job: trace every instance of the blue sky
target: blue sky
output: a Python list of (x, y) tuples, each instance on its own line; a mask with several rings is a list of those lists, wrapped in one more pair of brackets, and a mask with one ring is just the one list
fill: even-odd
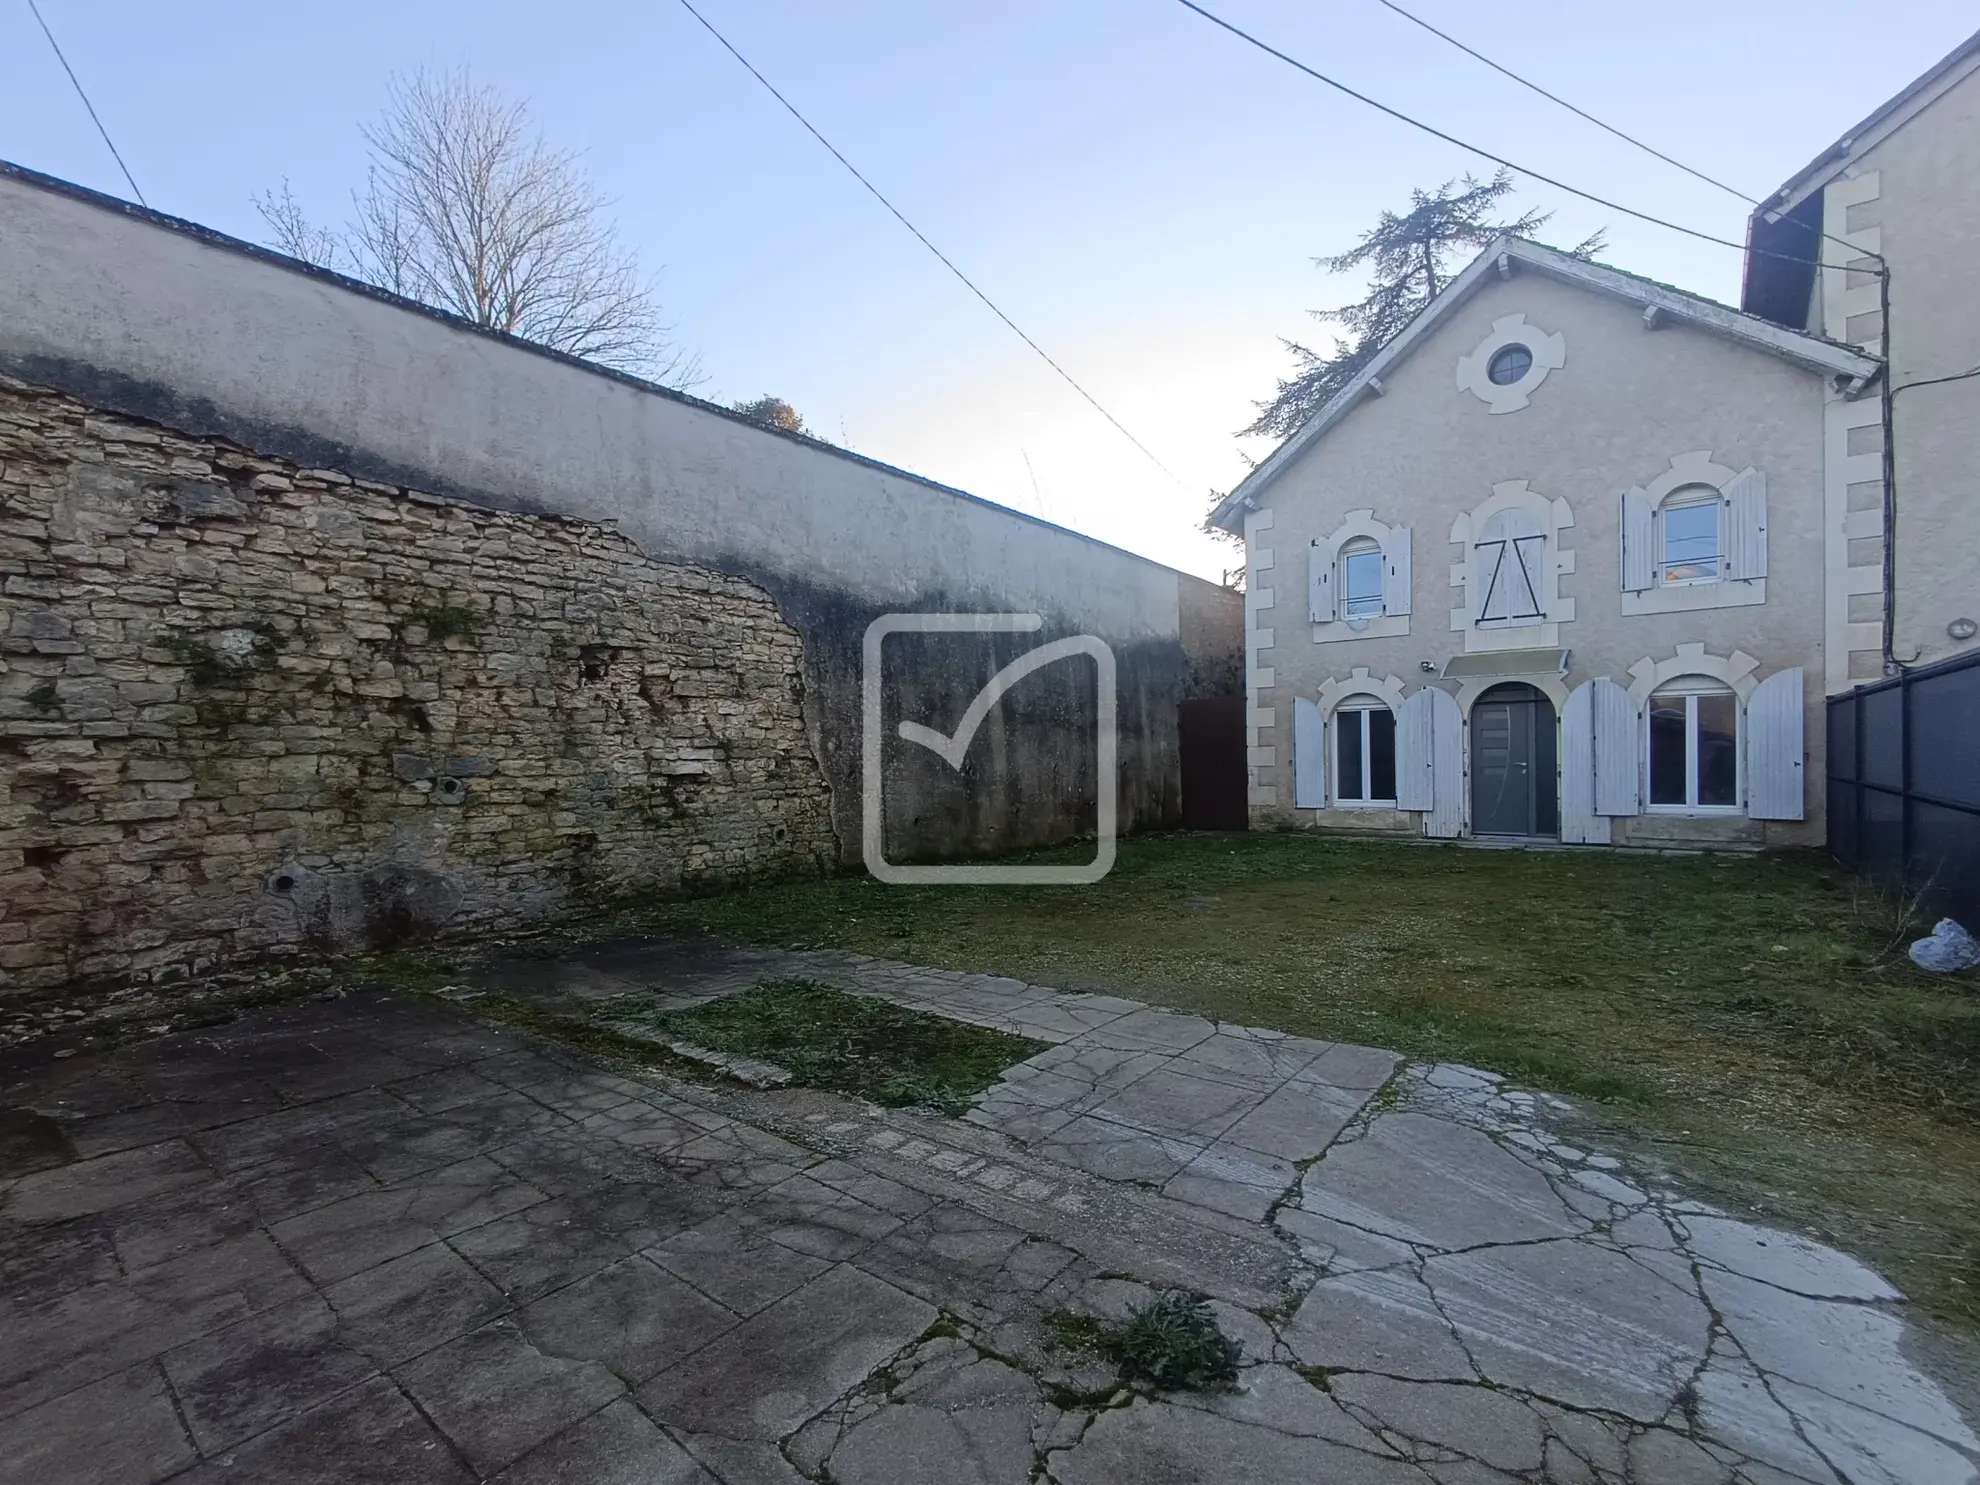
[[(1194, 530), (1212, 489), (1228, 489), (1266, 448), (1233, 437), (1287, 364), (1277, 338), (1312, 334), (1305, 310), (1353, 295), (1311, 267), (1420, 185), (1488, 167), (1303, 78), (1166, 0), (1005, 0), (993, 6), (878, 0), (696, 0), (713, 22), (909, 215), (1178, 475), (1172, 483), (1043, 366), (834, 163), (672, 0), (431, 0), (307, 6), (244, 0), (39, 0), (152, 206), (250, 239), (265, 235), (248, 197), (287, 178), (313, 215), (338, 217), (365, 165), (359, 125), (376, 115), (391, 71), (456, 64), (528, 103), (552, 142), (580, 149), (659, 286), (680, 339), (704, 358), (704, 395), (727, 401), (768, 391), (792, 401), (823, 437), (1211, 576), (1235, 557)], [(1665, 1), (1654, 7), (1412, 0), (1426, 19), (1679, 158), (1761, 196), (1964, 37), (1972, 18), (1944, 0)], [(1218, 0), (1211, 8), (1375, 97), (1549, 174), (1708, 231), (1738, 238), (1745, 209), (1519, 89), (1369, 0)], [(21, 0), (0, 0), (0, 156), (119, 195), (126, 188)], [(1568, 243), (1606, 226), (1610, 262), (1725, 299), (1737, 297), (1739, 257), (1524, 183), (1518, 203), (1559, 209), (1546, 237)]]

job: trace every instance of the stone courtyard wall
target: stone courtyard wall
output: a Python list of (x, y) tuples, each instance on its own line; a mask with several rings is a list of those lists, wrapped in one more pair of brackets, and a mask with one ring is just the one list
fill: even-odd
[(801, 639), (763, 589), (744, 579), (651, 559), (607, 526), (567, 517), (515, 514), (296, 465), (96, 410), (67, 395), (0, 377), (0, 993), (79, 979), (162, 979), (300, 949), (382, 947), (431, 932), (510, 924), (580, 900), (817, 869), (837, 858), (828, 791), (806, 736)]

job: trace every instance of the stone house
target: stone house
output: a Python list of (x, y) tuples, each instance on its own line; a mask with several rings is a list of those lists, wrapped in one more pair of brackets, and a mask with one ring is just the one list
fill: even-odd
[(1973, 500), (1971, 397), (1980, 392), (1980, 303), (1971, 290), (1971, 249), (1980, 236), (1980, 36), (1975, 36), (1788, 183), (1752, 219), (1743, 311), (1511, 237), (1490, 246), (1362, 373), (1219, 504), (1212, 521), (1246, 539), (1249, 582), (1246, 621), (1250, 812), (1258, 823), (1396, 833), (1645, 845), (1822, 844), (1825, 698), (1902, 665), (1941, 658), (1974, 644), (1980, 591), (1980, 503)]
[(1806, 788), (1810, 742), (1819, 769), (1825, 599), (1832, 576), (1823, 534), (1826, 420), (1877, 421), (1874, 357), (1534, 243), (1507, 237), (1487, 248), (1359, 377), (1226, 498), (1212, 519), (1245, 535), (1253, 819), (1260, 821), (1446, 836), (1489, 835), (1600, 843), (1820, 841), (1820, 793)]

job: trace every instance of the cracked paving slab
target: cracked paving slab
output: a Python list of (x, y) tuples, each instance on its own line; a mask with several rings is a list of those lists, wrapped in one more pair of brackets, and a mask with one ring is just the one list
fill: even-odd
[[(736, 952), (647, 941), (506, 969), (518, 994), (589, 1001), (632, 991), (688, 1005), (777, 977), (804, 976), (1046, 1041), (957, 1121), (806, 1090), (731, 1091), (615, 1072), (426, 1004), (366, 993), (60, 1064), (0, 1063), (0, 1103), (48, 1126), (0, 1181), (0, 1484), (242, 1479), (677, 1482), (683, 1485), (1311, 1480), (1350, 1485), (1973, 1485), (1980, 1446), (1952, 1397), (1910, 1361), (1903, 1296), (1847, 1254), (1701, 1206), (1569, 1134), (1573, 1107), (1462, 1066), (1404, 1066), (1392, 1053), (1216, 1023), (1128, 1001), (829, 953)], [(1046, 1317), (1066, 1310), (1115, 1322), (1168, 1285), (1201, 1291), (1243, 1353), (1231, 1391), (1165, 1394), (1122, 1384), (1108, 1363), (1063, 1351)]]

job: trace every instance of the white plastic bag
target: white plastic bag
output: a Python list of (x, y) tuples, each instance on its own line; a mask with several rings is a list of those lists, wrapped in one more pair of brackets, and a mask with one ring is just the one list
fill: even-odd
[(1912, 961), (1925, 970), (1940, 973), (1956, 972), (1980, 966), (1980, 944), (1955, 920), (1946, 917), (1937, 923), (1931, 935), (1913, 942), (1908, 953)]

